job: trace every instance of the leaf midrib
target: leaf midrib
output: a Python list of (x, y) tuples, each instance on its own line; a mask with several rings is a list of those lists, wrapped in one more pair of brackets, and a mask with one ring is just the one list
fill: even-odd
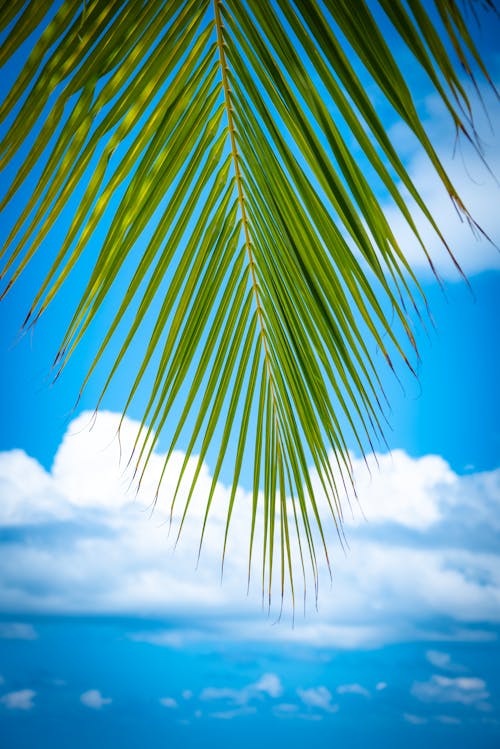
[(232, 113), (231, 89), (227, 73), (229, 69), (227, 63), (224, 48), (223, 28), (224, 28), (220, 10), (220, 0), (214, 0), (215, 25), (217, 36), (217, 46), (219, 54), (222, 84), (228, 123), (228, 128), (232, 160), (234, 165), (235, 179), (237, 187), (238, 201), (240, 209), (245, 242), (245, 246), (249, 262), (249, 267), (251, 278), (252, 291), (255, 299), (261, 334), (268, 374), (272, 382), (272, 377), (270, 369), (270, 358), (267, 344), (265, 327), (262, 315), (262, 308), (255, 268), (256, 266), (252, 250), (249, 228), (249, 223), (245, 203), (241, 172), (239, 164), (240, 157), (236, 141), (236, 130)]

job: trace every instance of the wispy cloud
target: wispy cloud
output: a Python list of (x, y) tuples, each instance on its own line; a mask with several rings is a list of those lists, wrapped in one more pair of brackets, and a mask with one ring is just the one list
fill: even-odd
[(489, 692), (483, 679), (472, 677), (461, 677), (451, 678), (440, 675), (433, 675), (427, 682), (415, 682), (412, 687), (411, 693), (420, 700), (427, 702), (450, 703), (459, 703), (463, 705), (467, 705), (474, 706), (480, 709), (488, 708), (486, 701), (489, 697)]
[(294, 703), (282, 703), (275, 705), (274, 709), (275, 713), (282, 715), (292, 715), (296, 713), (299, 709), (298, 705)]
[(458, 718), (454, 716), (446, 715), (439, 715), (435, 717), (436, 721), (444, 725), (460, 725), (462, 721)]
[(143, 642), (162, 647), (175, 648), (182, 648), (189, 644), (191, 645), (201, 641), (206, 638), (207, 631), (201, 628), (197, 629), (189, 627), (184, 627), (180, 628), (158, 629), (147, 630), (129, 633), (128, 638), (137, 642)]
[(0, 639), (36, 640), (38, 636), (36, 631), (32, 624), (16, 622), (0, 622)]
[(202, 690), (200, 697), (202, 701), (225, 700), (237, 703), (244, 703), (248, 701), (249, 697), (246, 688), (241, 689), (237, 689), (225, 687), (207, 687)]
[(336, 690), (338, 694), (342, 695), (347, 694), (359, 695), (365, 697), (370, 697), (370, 692), (364, 687), (360, 684), (356, 683), (348, 684), (339, 685)]
[(222, 711), (218, 711), (209, 713), (209, 717), (217, 719), (226, 720), (231, 720), (235, 718), (247, 715), (253, 714), (256, 712), (256, 708), (252, 706), (245, 706), (234, 709)]
[(36, 691), (29, 689), (24, 689), (22, 690), (10, 692), (0, 697), (0, 703), (10, 710), (22, 710), (26, 711), (31, 710), (34, 706), (34, 699), (36, 695)]
[(441, 651), (433, 650), (428, 650), (426, 653), (426, 658), (432, 665), (443, 670), (455, 672), (464, 670), (464, 667), (452, 661), (450, 654)]
[(440, 724), (449, 726), (456, 725), (460, 725), (462, 721), (458, 717), (447, 715), (425, 716), (409, 713), (404, 713), (403, 718), (406, 722), (416, 726), (425, 725), (431, 722), (440, 723)]
[(245, 705), (255, 699), (265, 695), (274, 699), (280, 697), (283, 692), (283, 688), (280, 679), (276, 674), (270, 673), (266, 673), (257, 681), (237, 689), (226, 687), (207, 687), (202, 690), (199, 698), (203, 701), (228, 701), (240, 705)]
[(174, 698), (168, 697), (164, 697), (159, 699), (159, 702), (165, 707), (170, 709), (174, 709), (178, 708), (178, 704), (176, 700)]
[(104, 705), (111, 704), (112, 699), (103, 697), (100, 691), (96, 689), (91, 689), (81, 694), (80, 699), (81, 703), (89, 708), (100, 710)]
[(429, 720), (425, 717), (409, 713), (403, 713), (403, 719), (408, 723), (415, 725), (425, 725)]

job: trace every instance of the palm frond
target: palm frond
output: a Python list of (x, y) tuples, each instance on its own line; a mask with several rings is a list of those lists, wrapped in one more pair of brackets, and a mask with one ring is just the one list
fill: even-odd
[[(178, 490), (192, 455), (198, 456), (182, 516), (181, 528), (203, 463), (215, 443), (217, 453), (202, 535), (222, 470), (230, 461), (232, 480), (223, 553), (243, 469), (253, 487), (252, 522), (248, 537), (250, 571), (259, 507), (263, 510), (262, 580), (270, 598), (274, 565), (279, 564), (281, 594), (299, 566), (305, 578), (308, 565), (317, 587), (316, 537), (328, 558), (328, 535), (320, 520), (320, 499), (326, 496), (341, 538), (343, 492), (351, 485), (348, 438), (362, 450), (383, 433), (382, 378), (372, 353), (375, 343), (392, 369), (395, 354), (409, 364), (405, 350), (415, 346), (406, 304), (421, 305), (422, 291), (385, 217), (380, 198), (382, 190), (391, 198), (426, 253), (403, 193), (410, 195), (452, 255), (430, 210), (419, 195), (365, 88), (366, 77), (415, 135), (454, 204), (468, 215), (423, 126), (407, 83), (377, 22), (383, 12), (447, 108), (456, 131), (474, 141), (471, 107), (456, 61), (474, 79), (475, 72), (488, 75), (457, 1), (337, 0), (223, 0), (112, 0), (11, 2), (0, 5), (1, 65), (20, 56), (36, 38), (16, 80), (0, 108), (5, 133), (0, 144), (0, 168), (18, 168), (0, 203), (2, 211), (30, 189), (3, 246), (5, 293), (45, 245), (53, 226), (65, 226), (65, 234), (23, 324), (34, 325), (92, 247), (100, 248), (55, 360), (58, 373), (91, 327), (115, 283), (129, 269), (130, 279), (83, 383), (84, 388), (113, 341), (119, 340), (118, 355), (103, 379), (101, 401), (119, 367), (147, 328), (147, 344), (132, 376), (124, 416), (152, 369), (151, 385), (135, 447), (139, 482), (161, 433), (168, 438), (167, 460), (189, 430)], [(379, 189), (366, 176), (365, 165), (377, 176)], [(317, 472), (319, 491), (311, 478), (311, 466)]]

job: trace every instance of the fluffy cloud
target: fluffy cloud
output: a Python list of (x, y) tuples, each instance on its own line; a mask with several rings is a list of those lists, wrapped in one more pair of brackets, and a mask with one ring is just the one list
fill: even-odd
[(23, 450), (13, 450), (8, 452), (0, 453), (0, 495), (2, 499), (0, 506), (0, 524), (7, 527), (23, 524), (34, 524), (49, 522), (55, 518), (62, 520), (67, 517), (71, 510), (64, 496), (60, 495), (54, 482), (53, 477), (40, 466), (37, 461), (30, 457)]
[(262, 676), (253, 686), (256, 691), (264, 693), (273, 698), (281, 696), (283, 689), (280, 679), (275, 674), (267, 673)]
[(91, 689), (81, 694), (80, 699), (81, 703), (87, 707), (90, 708), (99, 710), (105, 705), (112, 703), (112, 699), (103, 697), (100, 691), (95, 689)]
[(486, 687), (486, 683), (482, 679), (473, 677), (463, 677), (451, 678), (439, 675), (433, 675), (427, 682), (415, 682), (412, 687), (412, 694), (420, 700), (427, 702), (450, 703), (457, 703), (474, 706), (480, 709), (487, 709), (488, 705), (486, 701), (489, 697), (489, 693)]
[[(436, 618), (453, 622), (444, 636), (458, 638), (477, 637), (477, 623), (495, 624), (500, 621), (500, 566), (498, 556), (500, 472), (459, 477), (438, 455), (415, 459), (398, 450), (372, 459), (371, 479), (362, 461), (353, 459), (362, 514), (355, 502), (345, 521), (350, 549), (345, 554), (336, 541), (334, 527), (326, 507), (321, 508), (332, 554), (333, 585), (330, 589), (326, 564), (320, 559), (319, 612), (313, 611), (314, 591), (310, 588), (307, 619), (297, 618), (294, 630), (285, 622), (274, 628), (260, 608), (261, 594), (258, 555), (249, 597), (246, 592), (251, 494), (238, 487), (222, 585), (220, 581), (220, 563), (230, 489), (217, 483), (198, 570), (196, 561), (204, 511), (203, 499), (212, 480), (207, 465), (203, 465), (181, 538), (173, 551), (186, 493), (182, 486), (169, 536), (169, 503), (184, 456), (177, 452), (172, 455), (154, 514), (150, 508), (165, 456), (154, 452), (139, 495), (127, 490), (131, 477), (125, 465), (139, 425), (126, 419), (121, 429), (121, 451), (116, 437), (119, 415), (103, 412), (90, 430), (91, 415), (85, 412), (70, 424), (49, 474), (21, 450), (0, 454), (0, 483), (3, 501), (0, 507), (0, 526), (9, 528), (8, 543), (0, 543), (0, 610), (13, 613), (112, 613), (190, 617), (190, 623), (131, 633), (133, 639), (176, 648), (216, 634), (223, 637), (351, 647), (438, 636), (430, 625)], [(196, 458), (190, 459), (186, 473), (195, 471)], [(201, 624), (193, 627), (193, 612)]]
[(441, 498), (452, 490), (458, 479), (443, 459), (438, 456), (428, 456), (415, 460), (401, 450), (396, 450), (389, 454), (368, 457), (369, 473), (364, 464), (355, 460), (354, 478), (360, 499), (359, 505), (353, 505), (353, 514), (346, 513), (346, 524), (350, 525), (391, 523), (419, 530), (425, 530), (435, 524), (442, 518), (445, 506)]
[[(500, 246), (500, 216), (498, 211), (500, 188), (496, 179), (500, 173), (500, 103), (488, 86), (484, 85), (480, 91), (489, 113), (489, 119), (477, 108), (475, 126), (481, 138), (482, 156), (462, 137), (458, 145), (449, 139), (450, 117), (436, 97), (431, 95), (425, 102), (427, 129), (432, 143), (464, 204), (474, 219), (496, 245)], [(416, 146), (416, 142), (401, 123), (392, 128), (391, 135), (406, 153), (407, 168), (425, 203), (429, 206), (454, 254), (464, 271), (469, 275), (488, 269), (499, 269), (500, 255), (494, 246), (483, 237), (476, 237), (458, 213), (445, 190), (440, 184), (429, 161)], [(413, 217), (416, 221), (423, 241), (441, 275), (456, 280), (459, 276), (443, 245), (410, 197), (403, 191)], [(398, 210), (391, 206), (385, 211), (391, 226), (407, 258), (414, 268), (430, 272), (426, 258), (417, 241)]]
[(297, 693), (300, 699), (306, 707), (320, 710), (331, 713), (338, 711), (338, 705), (332, 703), (332, 693), (324, 686), (315, 687), (306, 689), (297, 689)]
[(26, 711), (31, 710), (34, 706), (34, 697), (36, 696), (36, 692), (31, 689), (22, 689), (24, 690), (14, 691), (6, 694), (0, 698), (0, 702), (9, 710), (22, 710)]

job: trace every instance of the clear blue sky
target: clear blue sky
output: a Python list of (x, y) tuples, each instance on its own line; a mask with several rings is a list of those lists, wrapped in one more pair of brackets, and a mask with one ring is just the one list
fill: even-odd
[[(246, 597), (246, 551), (238, 543), (238, 527), (245, 530), (246, 514), (237, 517), (224, 580), (220, 583), (220, 539), (222, 511), (216, 510), (198, 571), (195, 567), (200, 518), (198, 507), (175, 554), (166, 530), (164, 505), (151, 518), (147, 491), (136, 501), (129, 494), (113, 437), (127, 385), (127, 370), (122, 371), (103, 402), (104, 416), (90, 433), (87, 428), (98, 393), (98, 382), (91, 382), (76, 410), (72, 410), (83, 375), (92, 359), (93, 337), (84, 341), (61, 379), (51, 386), (51, 363), (82, 278), (74, 278), (31, 333), (20, 339), (18, 333), (40, 278), (43, 262), (35, 263), (0, 306), (0, 570), (0, 733), (4, 747), (123, 747), (274, 746), (303, 747), (360, 746), (497, 747), (500, 742), (500, 408), (497, 394), (500, 369), (498, 345), (500, 279), (498, 252), (453, 222), (414, 147), (392, 121), (387, 123), (403, 151), (409, 170), (435, 205), (470, 278), (473, 294), (432, 247), (445, 282), (444, 293), (418, 260), (416, 265), (436, 326), (419, 332), (419, 382), (400, 368), (401, 385), (386, 372), (383, 383), (391, 403), (387, 436), (392, 455), (383, 448), (370, 480), (356, 454), (354, 460), (364, 518), (355, 506), (345, 519), (349, 547), (344, 554), (332, 533), (334, 579), (331, 586), (323, 568), (318, 611), (309, 592), (305, 618), (298, 603), (294, 629), (288, 612), (278, 624), (261, 609), (258, 574)], [(500, 245), (499, 187), (469, 154), (451, 160), (453, 149), (443, 115), (419, 81), (416, 99), (430, 134), (487, 232)], [(500, 176), (500, 106), (484, 91), (491, 113), (493, 132), (482, 122), (487, 159)], [(483, 31), (481, 50), (499, 83), (500, 63), (491, 26)], [(161, 439), (151, 470), (156, 471), (165, 445)], [(223, 508), (228, 489), (220, 483), (216, 496)], [(131, 440), (134, 423), (124, 425), (124, 446)], [(242, 475), (241, 506), (251, 481)], [(128, 414), (132, 420), (140, 417), (140, 402)], [(105, 330), (105, 313), (98, 324)]]

